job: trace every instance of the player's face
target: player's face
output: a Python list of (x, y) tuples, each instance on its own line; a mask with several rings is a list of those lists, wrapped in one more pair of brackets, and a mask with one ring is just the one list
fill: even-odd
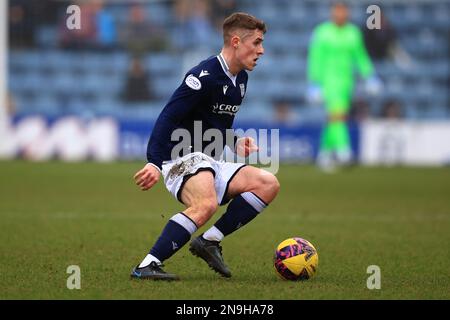
[(332, 10), (332, 18), (335, 23), (340, 26), (344, 25), (348, 20), (349, 16), (349, 13), (347, 7), (344, 5), (336, 5)]
[(264, 35), (262, 31), (258, 30), (254, 30), (249, 34), (242, 39), (237, 47), (236, 52), (236, 56), (241, 65), (242, 69), (252, 71), (257, 64), (257, 60), (264, 54), (264, 50), (263, 45)]

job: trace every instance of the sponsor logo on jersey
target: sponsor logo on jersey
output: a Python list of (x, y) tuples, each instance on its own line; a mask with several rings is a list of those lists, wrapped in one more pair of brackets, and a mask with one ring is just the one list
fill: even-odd
[(185, 82), (187, 86), (194, 90), (200, 90), (202, 86), (200, 80), (197, 78), (192, 74), (191, 74), (186, 78)]
[(210, 75), (208, 74), (210, 73), (206, 70), (201, 70), (199, 77), (200, 78), (204, 76)]
[(241, 97), (243, 98), (245, 94), (245, 84), (240, 84)]
[(233, 116), (239, 111), (240, 107), (240, 105), (229, 105), (216, 103), (216, 104), (213, 105), (213, 113), (220, 114), (227, 114), (231, 116)]

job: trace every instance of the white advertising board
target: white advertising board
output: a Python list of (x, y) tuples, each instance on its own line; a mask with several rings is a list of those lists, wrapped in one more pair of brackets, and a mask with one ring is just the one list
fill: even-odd
[(423, 165), (427, 166), (446, 165), (450, 165), (450, 121), (387, 121), (368, 121), (363, 124), (361, 130), (361, 148), (360, 158), (362, 163), (369, 165), (395, 165), (399, 164), (406, 165)]

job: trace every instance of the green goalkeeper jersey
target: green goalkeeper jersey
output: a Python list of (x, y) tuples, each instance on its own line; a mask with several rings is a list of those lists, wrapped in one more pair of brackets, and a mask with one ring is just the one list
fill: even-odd
[(356, 68), (364, 79), (368, 77), (373, 73), (373, 66), (365, 48), (361, 32), (357, 26), (350, 23), (348, 23), (340, 27), (331, 22), (326, 22), (321, 24), (314, 29), (313, 36), (310, 44), (308, 62), (308, 81), (321, 87), (328, 108), (343, 107), (349, 104), (354, 83), (354, 78), (353, 74)]

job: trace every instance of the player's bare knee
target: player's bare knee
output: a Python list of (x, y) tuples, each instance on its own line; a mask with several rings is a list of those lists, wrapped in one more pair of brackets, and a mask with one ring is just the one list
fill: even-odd
[(269, 202), (273, 200), (278, 193), (280, 188), (280, 184), (278, 180), (275, 175), (266, 171), (264, 171), (264, 172), (260, 177), (259, 185), (257, 193), (259, 193), (265, 200)]
[(210, 217), (217, 211), (218, 207), (218, 205), (216, 199), (212, 199), (214, 200), (210, 200), (204, 203), (202, 206), (205, 213), (207, 215)]
[(266, 178), (267, 179), (266, 184), (266, 185), (269, 190), (272, 190), (273, 194), (276, 195), (278, 194), (280, 188), (280, 184), (276, 176), (270, 173)]

